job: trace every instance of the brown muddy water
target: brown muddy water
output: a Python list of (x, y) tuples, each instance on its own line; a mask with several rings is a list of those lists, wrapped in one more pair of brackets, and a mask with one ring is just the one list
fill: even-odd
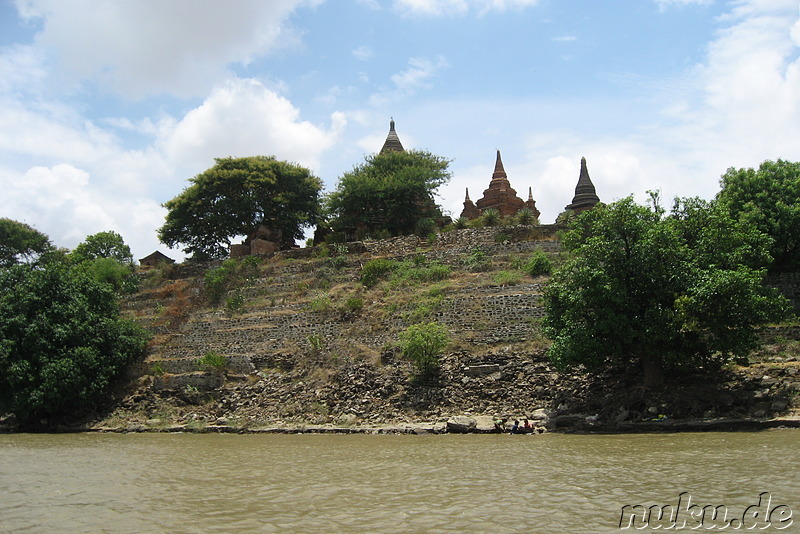
[(316, 533), (488, 532), (494, 534), (517, 532), (618, 532), (623, 505), (678, 505), (679, 494), (690, 495), (694, 505), (724, 505), (732, 517), (739, 517), (769, 491), (772, 509), (781, 504), (794, 513), (793, 524), (782, 532), (800, 532), (800, 430), (775, 430), (763, 432), (648, 435), (468, 435), (464, 436), (135, 434), (0, 435), (0, 532), (269, 532)]

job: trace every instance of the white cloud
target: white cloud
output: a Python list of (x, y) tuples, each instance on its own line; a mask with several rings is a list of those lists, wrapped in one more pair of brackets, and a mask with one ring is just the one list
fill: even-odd
[(445, 58), (439, 57), (435, 61), (427, 58), (413, 58), (409, 59), (409, 68), (396, 74), (392, 75), (391, 79), (399, 90), (407, 94), (411, 94), (420, 88), (428, 87), (428, 80), (434, 76), (438, 70), (447, 66)]
[(395, 9), (401, 13), (408, 15), (446, 16), (463, 15), (473, 11), (483, 15), (491, 11), (504, 12), (508, 10), (518, 10), (538, 4), (540, 0), (394, 0)]
[(105, 86), (127, 96), (138, 98), (152, 94), (167, 93), (183, 96), (194, 96), (206, 93), (211, 82), (226, 75), (227, 65), (234, 63), (246, 64), (254, 58), (296, 40), (285, 24), (287, 17), (299, 6), (316, 4), (319, 0), (233, 0), (226, 2), (211, 0), (171, 0), (167, 2), (131, 2), (123, 0), (106, 0), (99, 3), (92, 0), (17, 0), (17, 8), (22, 18), (41, 19), (43, 28), (36, 38), (36, 43), (51, 52), (57, 59), (61, 72), (71, 79), (97, 79)]
[(562, 36), (554, 37), (552, 40), (556, 42), (572, 42), (577, 40), (576, 36), (570, 35), (564, 35), (566, 36)]
[(96, 187), (90, 174), (86, 171), (68, 164), (59, 164), (51, 167), (34, 167), (22, 174), (6, 169), (0, 169), (0, 184), (4, 193), (0, 203), (0, 210), (6, 217), (27, 222), (50, 237), (56, 245), (73, 248), (87, 236), (98, 232), (110, 230), (119, 232), (137, 256), (144, 256), (159, 246), (154, 230), (163, 223), (165, 212), (154, 200), (138, 196), (110, 195), (104, 194)]
[(319, 170), (319, 156), (333, 145), (346, 124), (344, 113), (334, 112), (331, 116), (331, 126), (328, 130), (299, 119), (300, 112), (289, 100), (266, 88), (259, 81), (248, 79), (233, 79), (215, 89), (201, 105), (188, 113), (179, 121), (167, 121), (163, 124), (158, 146), (170, 161), (180, 166), (202, 170), (211, 166), (215, 157), (265, 155), (275, 155), (278, 159), (296, 162), (315, 170)]
[(684, 6), (693, 4), (702, 5), (706, 5), (711, 4), (714, 0), (655, 0), (656, 3), (661, 11), (664, 11), (670, 7), (675, 6)]
[(370, 46), (362, 45), (352, 51), (353, 56), (360, 61), (366, 61), (374, 57), (374, 51)]

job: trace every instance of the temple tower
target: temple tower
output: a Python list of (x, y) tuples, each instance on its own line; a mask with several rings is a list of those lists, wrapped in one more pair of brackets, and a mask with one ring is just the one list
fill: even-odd
[(474, 204), (469, 200), (468, 193), (461, 216), (473, 219), (478, 217), (484, 210), (492, 208), (497, 209), (503, 217), (516, 214), (519, 210), (528, 207), (538, 217), (539, 213), (532, 198), (532, 190), (529, 189), (529, 199), (527, 203), (517, 196), (517, 192), (512, 188), (503, 164), (500, 152), (497, 149), (495, 166), (489, 186), (483, 193), (483, 197)]
[(578, 182), (575, 189), (575, 195), (571, 204), (567, 205), (565, 209), (578, 213), (591, 209), (597, 204), (600, 200), (596, 193), (595, 187), (590, 179), (588, 171), (585, 157), (581, 157), (581, 167)]
[(390, 120), (390, 129), (384, 144), (379, 153), (381, 155), (385, 154), (389, 152), (404, 152), (404, 149), (395, 130), (395, 123), (392, 117)]

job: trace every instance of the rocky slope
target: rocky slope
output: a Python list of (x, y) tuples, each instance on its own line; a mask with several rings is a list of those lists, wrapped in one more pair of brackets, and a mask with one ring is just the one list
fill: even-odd
[[(752, 422), (793, 425), (800, 383), (799, 344), (791, 327), (767, 333), (768, 346), (744, 366), (732, 366), (719, 373), (672, 377), (672, 383), (660, 393), (646, 392), (641, 388), (638, 370), (617, 370), (601, 376), (558, 372), (549, 365), (536, 319), (543, 314), (538, 298), (546, 278), (531, 278), (524, 271), (525, 262), (537, 248), (547, 250), (557, 262), (557, 242), (525, 239), (497, 241), (497, 231), (467, 234), (462, 241), (430, 243), (409, 240), (296, 253), (240, 262), (217, 306), (210, 305), (204, 274), (212, 265), (166, 269), (145, 274), (142, 291), (125, 302), (125, 312), (150, 329), (154, 336), (146, 359), (133, 370), (131, 382), (111, 414), (91, 426), (102, 430), (329, 431), (437, 431), (452, 430), (493, 430), (495, 419), (530, 419), (539, 430), (635, 430), (744, 427)], [(439, 378), (425, 383), (414, 379), (411, 365), (400, 358), (395, 342), (401, 329), (420, 321), (436, 321), (447, 326), (453, 340), (442, 360)], [(401, 262), (408, 278), (388, 278), (368, 289), (359, 280), (363, 264), (380, 257)], [(224, 368), (202, 367), (203, 358), (210, 352), (225, 358)], [(442, 271), (433, 280), (419, 274), (422, 269)]]

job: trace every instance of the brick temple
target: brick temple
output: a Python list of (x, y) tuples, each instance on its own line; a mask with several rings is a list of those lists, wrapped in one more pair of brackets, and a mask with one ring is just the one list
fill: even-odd
[[(530, 187), (528, 193), (528, 199), (524, 200), (518, 196), (516, 191), (511, 185), (503, 165), (500, 150), (497, 149), (495, 167), (488, 188), (483, 191), (483, 195), (476, 203), (470, 199), (467, 187), (466, 192), (464, 206), (460, 216), (469, 219), (477, 219), (486, 209), (495, 209), (504, 217), (512, 216), (527, 207), (537, 219), (540, 215)], [(599, 201), (595, 187), (589, 176), (585, 156), (581, 161), (581, 166), (578, 181), (572, 201), (565, 209), (578, 213), (593, 208)], [(392, 117), (388, 134), (379, 154), (384, 154), (397, 151), (401, 152), (405, 150), (395, 129), (395, 122)]]
[(532, 195), (532, 190), (529, 186), (529, 194), (527, 202), (522, 200), (511, 186), (501, 158), (501, 153), (497, 149), (495, 168), (489, 186), (483, 193), (483, 197), (475, 203), (470, 200), (468, 188), (466, 192), (466, 196), (461, 216), (470, 219), (478, 218), (486, 209), (495, 209), (504, 217), (513, 215), (524, 208), (528, 208), (537, 219), (540, 214)]

